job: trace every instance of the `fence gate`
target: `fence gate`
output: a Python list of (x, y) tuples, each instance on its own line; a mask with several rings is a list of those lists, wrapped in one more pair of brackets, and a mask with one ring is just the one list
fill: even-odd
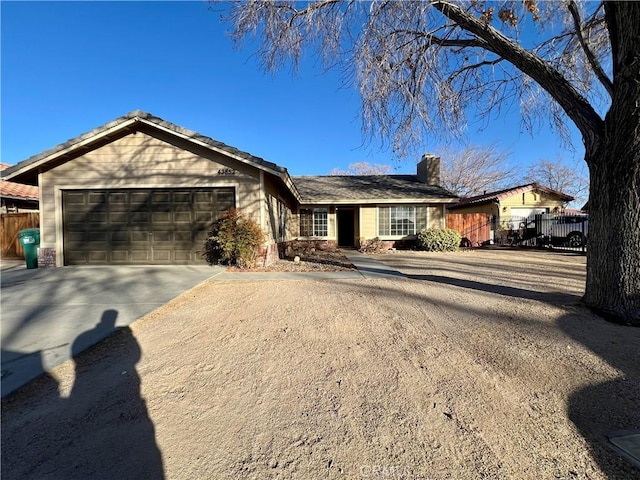
[(39, 228), (39, 212), (24, 212), (22, 213), (14, 213), (0, 214), (0, 254), (2, 258), (24, 258), (24, 251), (19, 241), (18, 236), (19, 231), (28, 228)]
[(491, 214), (485, 213), (466, 213), (454, 214), (448, 213), (446, 216), (446, 226), (450, 229), (457, 230), (461, 235), (463, 239), (463, 245), (475, 247), (477, 246), (489, 244), (492, 239), (491, 233), (492, 227), (491, 218)]

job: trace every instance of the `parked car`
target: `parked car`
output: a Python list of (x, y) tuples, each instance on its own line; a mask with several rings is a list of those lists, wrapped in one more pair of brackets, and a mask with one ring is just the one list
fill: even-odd
[(588, 215), (541, 215), (541, 231), (546, 242), (552, 245), (574, 247), (582, 247), (586, 245), (588, 236)]

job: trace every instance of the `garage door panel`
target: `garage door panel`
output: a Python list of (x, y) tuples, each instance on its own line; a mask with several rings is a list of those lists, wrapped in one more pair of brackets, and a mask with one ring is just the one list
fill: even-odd
[(69, 231), (65, 236), (65, 241), (67, 246), (71, 247), (77, 244), (81, 244), (86, 241), (88, 236), (88, 232), (78, 231)]
[(167, 212), (153, 212), (152, 215), (152, 222), (154, 225), (159, 224), (167, 224), (171, 223), (171, 215), (170, 211), (165, 211)]
[(128, 244), (131, 242), (130, 235), (129, 231), (117, 230), (115, 231), (111, 231), (109, 237), (109, 241), (114, 244), (121, 243)]
[(88, 237), (87, 241), (91, 242), (95, 242), (107, 244), (109, 243), (109, 233), (106, 231), (92, 230), (88, 232)]
[(175, 231), (174, 234), (174, 238), (175, 242), (192, 242), (192, 239), (194, 234), (190, 231)]
[(208, 211), (196, 211), (195, 214), (195, 221), (199, 223), (204, 223), (211, 224), (214, 220), (214, 212)]
[(84, 193), (78, 192), (70, 192), (65, 196), (65, 201), (67, 205), (71, 206), (75, 204), (80, 204), (85, 205), (87, 201), (87, 197)]
[(84, 251), (80, 251), (69, 248), (69, 249), (65, 250), (65, 260), (71, 263), (68, 264), (84, 264), (88, 263), (88, 252)]
[(126, 189), (115, 191), (100, 190), (92, 191), (63, 191), (63, 226), (64, 256), (66, 264), (95, 264), (204, 263), (200, 251), (212, 224), (219, 217), (221, 212), (234, 206), (235, 190), (227, 187), (216, 189)]
[(106, 262), (108, 258), (108, 253), (110, 253), (106, 250), (93, 250), (89, 252), (88, 253), (88, 262), (86, 263), (106, 263)]
[(174, 191), (173, 194), (173, 198), (172, 200), (174, 204), (178, 205), (187, 204), (191, 203), (191, 196), (192, 196), (191, 192), (187, 191)]
[(179, 224), (190, 223), (191, 223), (193, 219), (192, 212), (188, 211), (184, 211), (186, 212), (175, 212), (173, 215), (173, 223)]
[(109, 223), (114, 224), (126, 224), (128, 221), (128, 213), (125, 211), (121, 212), (116, 212), (118, 213), (110, 212), (108, 216)]
[(154, 248), (152, 251), (152, 261), (155, 263), (171, 263), (172, 257), (172, 250), (168, 249), (160, 249)]
[(130, 261), (133, 263), (150, 263), (151, 259), (149, 250), (131, 250), (130, 253)]
[(197, 245), (201, 245), (208, 239), (209, 233), (208, 231), (200, 231), (194, 233), (194, 241)]
[(172, 243), (173, 241), (173, 232), (170, 230), (158, 230), (154, 229), (152, 233), (152, 245), (156, 245), (163, 242), (167, 242)]
[(179, 250), (174, 250), (174, 259), (176, 263), (185, 263), (190, 261), (192, 257), (192, 251), (187, 249), (188, 250), (181, 250), (177, 249)]
[(128, 263), (129, 261), (129, 251), (127, 250), (111, 250), (110, 254), (109, 263)]
[(144, 243), (148, 242), (149, 238), (149, 232), (146, 230), (141, 230), (137, 231), (133, 229), (131, 231), (131, 241), (134, 243)]
[(146, 226), (150, 221), (150, 216), (149, 212), (134, 211), (129, 214), (129, 223), (132, 225), (138, 224)]
[(89, 213), (86, 217), (87, 221), (91, 223), (96, 223), (101, 224), (106, 222), (107, 220), (107, 213), (89, 212)]
[(88, 198), (88, 202), (93, 205), (105, 205), (106, 207), (107, 195), (105, 192), (90, 192), (85, 196)]
[(143, 191), (139, 192), (130, 192), (129, 201), (131, 204), (135, 205), (139, 205), (148, 203), (151, 193), (152, 192), (146, 191)]

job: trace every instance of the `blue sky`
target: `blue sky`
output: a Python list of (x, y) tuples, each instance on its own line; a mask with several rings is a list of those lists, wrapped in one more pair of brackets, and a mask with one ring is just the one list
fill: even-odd
[[(1, 154), (3, 163), (14, 164), (136, 109), (140, 109), (288, 168), (292, 175), (328, 174), (333, 168), (346, 169), (349, 164), (363, 161), (393, 165), (399, 173), (413, 173), (417, 159), (409, 158), (398, 163), (376, 142), (363, 144), (359, 114), (359, 98), (356, 90), (342, 88), (340, 73), (325, 73), (310, 57), (295, 76), (288, 67), (275, 75), (262, 73), (250, 46), (235, 51), (227, 34), (230, 26), (220, 22), (220, 12), (210, 11), (205, 1), (183, 2), (2, 2), (1, 7)], [(583, 148), (576, 135), (575, 152), (561, 145), (556, 137), (543, 128), (534, 138), (521, 130), (517, 113), (495, 120), (481, 133), (470, 127), (467, 140), (474, 145), (495, 144), (510, 152), (510, 161), (526, 170), (527, 165), (542, 158), (555, 159), (560, 156), (570, 164), (583, 158)], [(426, 137), (423, 152), (437, 152), (442, 145)]]

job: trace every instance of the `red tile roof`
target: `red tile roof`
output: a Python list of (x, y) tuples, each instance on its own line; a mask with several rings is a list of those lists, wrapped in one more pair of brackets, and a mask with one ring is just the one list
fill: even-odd
[(558, 196), (564, 201), (572, 201), (574, 198), (562, 192), (557, 191), (547, 187), (542, 186), (536, 183), (532, 183), (511, 188), (466, 198), (462, 198), (458, 204), (450, 207), (452, 209), (464, 207), (472, 205), (497, 202), (517, 194), (524, 193), (535, 190)]
[(21, 184), (4, 180), (0, 180), (0, 197), (25, 200), (39, 200), (39, 188), (35, 186)]

